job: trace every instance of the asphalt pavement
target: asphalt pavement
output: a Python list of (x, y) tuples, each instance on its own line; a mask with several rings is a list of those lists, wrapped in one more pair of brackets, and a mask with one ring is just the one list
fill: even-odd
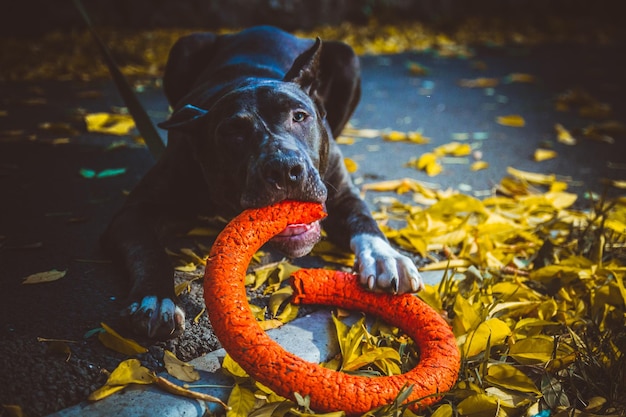
[[(106, 380), (103, 370), (112, 370), (125, 356), (104, 348), (95, 338), (84, 337), (103, 321), (123, 328), (118, 316), (127, 290), (125, 278), (99, 249), (98, 237), (131, 188), (154, 163), (149, 151), (130, 137), (87, 133), (82, 119), (84, 113), (107, 112), (124, 105), (110, 80), (94, 81), (55, 81), (0, 84), (0, 404), (19, 404), (28, 416), (42, 416), (80, 403)], [(354, 176), (358, 184), (407, 177), (481, 196), (491, 193), (510, 168), (554, 174), (568, 182), (570, 190), (579, 194), (582, 206), (587, 192), (603, 193), (606, 179), (626, 181), (626, 135), (622, 132), (590, 140), (582, 134), (584, 128), (610, 119), (626, 123), (625, 55), (621, 46), (544, 45), (533, 47), (480, 47), (472, 58), (444, 58), (429, 53), (363, 57), (363, 97), (351, 123), (356, 129), (383, 129), (420, 132), (432, 140), (426, 145), (385, 141), (379, 137), (357, 139), (353, 145), (342, 145), (345, 155), (359, 164)], [(163, 349), (169, 349), (186, 361), (219, 347), (204, 319), (179, 340), (156, 344), (140, 359), (156, 369)], [(406, 165), (410, 159), (454, 140), (466, 141), (477, 151), (467, 161), (445, 160), (442, 173), (433, 177)], [(575, 103), (568, 111), (555, 107), (556, 97), (577, 88), (612, 113), (603, 121), (581, 116)], [(156, 123), (167, 117), (167, 104), (157, 82), (147, 83), (139, 96)], [(64, 277), (51, 283), (26, 285), (21, 282), (30, 274), (52, 270), (67, 271)], [(185, 301), (189, 317), (200, 311), (202, 302), (199, 282)], [(579, 139), (576, 145), (558, 143), (554, 126), (559, 122)], [(459, 79), (497, 78), (496, 86), (473, 88), (459, 86)], [(80, 170), (102, 171), (124, 167), (124, 174), (103, 178), (86, 178)], [(525, 121), (523, 128), (497, 124), (497, 116), (520, 115)], [(558, 157), (537, 163), (532, 157), (538, 147), (555, 149)], [(489, 164), (487, 169), (473, 172), (468, 168), (477, 156)], [(427, 72), (418, 76), (407, 69), (410, 62), (418, 62)], [(512, 74), (531, 74), (532, 82), (523, 77), (517, 80)], [(612, 186), (611, 195), (625, 195), (624, 191)], [(377, 194), (366, 194), (374, 209)], [(38, 338), (69, 341), (59, 345)]]

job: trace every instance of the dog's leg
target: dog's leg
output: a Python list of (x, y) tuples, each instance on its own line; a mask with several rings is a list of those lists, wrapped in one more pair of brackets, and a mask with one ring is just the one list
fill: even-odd
[(173, 141), (157, 164), (147, 173), (127, 198), (125, 204), (115, 216), (101, 238), (102, 246), (129, 275), (130, 283), (129, 304), (122, 314), (128, 317), (130, 325), (135, 333), (152, 338), (162, 340), (178, 336), (184, 329), (184, 312), (177, 306), (173, 280), (174, 269), (159, 237), (159, 232), (163, 226), (189, 218), (195, 218), (194, 214), (181, 213), (181, 201), (186, 201), (183, 207), (196, 208), (206, 203), (195, 198), (199, 173), (192, 170), (193, 164), (178, 164), (174, 161), (188, 159), (183, 141)]
[(156, 208), (152, 206), (127, 204), (115, 217), (103, 235), (101, 240), (104, 247), (130, 275), (131, 287), (129, 295), (129, 305), (121, 314), (129, 319), (130, 325), (135, 333), (152, 338), (162, 340), (177, 336), (184, 330), (185, 314), (176, 304), (173, 283), (174, 270), (156, 234), (156, 225), (160, 216), (155, 212)]
[[(331, 141), (328, 169), (324, 179), (328, 186), (329, 194), (327, 205), (329, 215), (325, 223), (325, 228), (330, 238), (345, 247), (350, 247), (356, 256), (356, 268), (359, 274), (361, 283), (369, 288), (402, 293), (418, 291), (423, 285), (420, 275), (412, 260), (392, 248), (372, 217), (366, 203), (360, 197), (343, 163), (343, 158), (337, 144)], [(322, 98), (327, 114), (327, 120), (334, 137), (338, 136), (351, 116), (360, 98), (360, 68), (358, 58), (349, 46), (340, 42), (323, 42), (320, 64), (320, 86), (317, 94)]]
[(324, 226), (330, 239), (345, 247), (350, 247), (355, 254), (355, 268), (359, 275), (361, 284), (372, 290), (379, 290), (397, 293), (417, 292), (424, 286), (422, 279), (413, 261), (390, 246), (373, 218), (365, 201), (360, 198), (357, 188), (353, 185), (343, 162), (343, 158), (337, 145), (332, 141), (329, 169), (325, 180), (328, 185), (329, 195), (327, 203), (328, 217), (325, 221)]

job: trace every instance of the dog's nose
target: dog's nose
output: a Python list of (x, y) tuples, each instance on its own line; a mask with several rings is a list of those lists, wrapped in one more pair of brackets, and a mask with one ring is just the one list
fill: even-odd
[(266, 162), (263, 172), (264, 178), (267, 182), (279, 188), (286, 188), (298, 186), (303, 182), (306, 173), (306, 169), (303, 161), (296, 157), (276, 157)]

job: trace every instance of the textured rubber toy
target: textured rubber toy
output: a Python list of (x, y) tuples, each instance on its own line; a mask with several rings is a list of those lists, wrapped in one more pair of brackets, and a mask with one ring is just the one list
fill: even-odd
[(291, 224), (314, 222), (325, 216), (322, 206), (315, 203), (284, 201), (268, 207), (246, 210), (230, 222), (218, 237), (209, 256), (205, 274), (204, 295), (209, 317), (215, 333), (223, 347), (235, 361), (255, 379), (282, 396), (293, 399), (295, 391), (303, 396), (310, 396), (310, 407), (317, 412), (344, 411), (350, 415), (363, 414), (373, 409), (393, 402), (403, 387), (412, 385), (413, 389), (407, 401), (421, 400), (411, 408), (417, 410), (440, 401), (440, 394), (449, 390), (456, 382), (460, 366), (460, 353), (450, 327), (437, 312), (412, 294), (396, 295), (369, 292), (360, 287), (354, 274), (318, 269), (305, 269), (297, 271), (293, 276), (294, 293), (293, 302), (331, 305), (370, 313), (401, 329), (414, 340), (420, 352), (420, 361), (416, 367), (404, 374), (391, 376), (373, 377), (357, 376), (330, 370), (304, 360), (288, 352), (266, 335), (253, 316), (249, 307), (244, 283), (247, 267), (254, 253), (266, 242)]

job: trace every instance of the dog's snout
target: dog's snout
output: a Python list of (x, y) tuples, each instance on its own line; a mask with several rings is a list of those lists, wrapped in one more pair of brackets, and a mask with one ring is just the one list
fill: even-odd
[(276, 157), (266, 162), (263, 173), (265, 181), (279, 188), (286, 188), (298, 186), (303, 182), (306, 173), (306, 169), (303, 161), (296, 157)]

